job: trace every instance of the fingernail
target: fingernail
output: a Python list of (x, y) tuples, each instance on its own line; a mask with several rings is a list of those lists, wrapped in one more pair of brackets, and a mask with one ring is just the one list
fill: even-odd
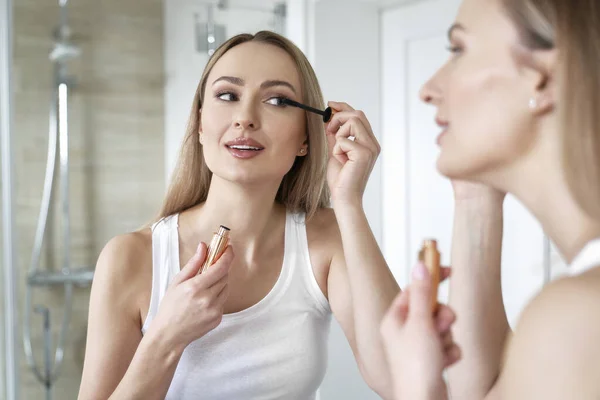
[(413, 279), (421, 281), (427, 278), (428, 273), (427, 269), (423, 263), (419, 262), (415, 267), (412, 274)]
[(199, 254), (201, 250), (203, 242), (201, 241), (197, 247), (196, 252), (196, 254)]

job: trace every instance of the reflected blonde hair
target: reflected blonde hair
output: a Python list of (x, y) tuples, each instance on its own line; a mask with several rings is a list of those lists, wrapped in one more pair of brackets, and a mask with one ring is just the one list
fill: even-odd
[[(293, 60), (300, 75), (303, 97), (303, 103), (316, 108), (324, 108), (323, 96), (314, 70), (301, 50), (289, 40), (278, 34), (267, 31), (261, 31), (255, 34), (241, 34), (233, 37), (220, 46), (210, 58), (204, 70), (196, 91), (179, 157), (163, 204), (157, 220), (183, 211), (206, 201), (212, 177), (212, 173), (205, 162), (202, 147), (198, 140), (200, 113), (203, 103), (208, 77), (214, 66), (225, 53), (241, 44), (251, 42), (272, 45), (284, 50)], [(308, 146), (308, 155), (301, 157), (297, 157), (290, 171), (284, 176), (277, 193), (275, 201), (281, 203), (291, 212), (306, 212), (307, 219), (313, 216), (318, 209), (328, 207), (330, 202), (330, 194), (326, 181), (326, 170), (328, 159), (327, 143), (322, 119), (310, 113), (306, 113), (306, 134)]]
[(561, 78), (564, 83), (559, 96), (563, 141), (563, 159), (568, 185), (576, 200), (585, 212), (595, 218), (600, 218), (600, 2), (596, 0), (580, 0), (575, 2), (567, 0), (502, 0), (504, 7), (520, 32), (522, 43), (531, 50), (557, 49), (559, 56)]

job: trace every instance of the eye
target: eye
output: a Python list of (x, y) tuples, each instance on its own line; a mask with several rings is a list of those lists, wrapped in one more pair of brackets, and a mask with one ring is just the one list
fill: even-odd
[(239, 100), (236, 94), (231, 92), (221, 92), (216, 95), (216, 97), (219, 99), (223, 101), (227, 101), (227, 102)]
[(454, 54), (458, 54), (462, 53), (463, 50), (462, 47), (458, 46), (449, 45), (448, 47), (447, 45), (447, 49), (450, 53)]
[(287, 98), (283, 97), (279, 96), (280, 97), (272, 97), (267, 100), (267, 104), (268, 103), (275, 106), (282, 107), (286, 107), (287, 105), (282, 101)]

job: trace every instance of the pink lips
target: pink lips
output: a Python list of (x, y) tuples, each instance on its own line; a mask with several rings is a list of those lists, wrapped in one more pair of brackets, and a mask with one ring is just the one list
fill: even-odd
[(443, 129), (441, 133), (437, 136), (436, 141), (437, 144), (440, 145), (442, 139), (445, 135), (447, 131), (449, 125), (448, 121), (445, 120), (439, 117), (435, 117), (435, 121), (438, 126)]
[(259, 142), (255, 140), (248, 138), (243, 137), (239, 137), (225, 144), (229, 152), (235, 157), (241, 159), (249, 159), (257, 156), (264, 150), (264, 146)]

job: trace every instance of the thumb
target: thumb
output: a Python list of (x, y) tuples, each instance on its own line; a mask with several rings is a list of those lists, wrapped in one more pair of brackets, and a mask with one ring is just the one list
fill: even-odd
[(174, 278), (171, 285), (176, 285), (181, 283), (197, 275), (197, 274), (205, 260), (207, 252), (207, 247), (204, 242), (200, 242), (197, 248), (195, 253), (181, 270)]
[(430, 303), (431, 293), (431, 276), (426, 266), (420, 261), (413, 270), (412, 277), (412, 282), (410, 286), (409, 312), (408, 319), (425, 319), (433, 321), (433, 314)]

